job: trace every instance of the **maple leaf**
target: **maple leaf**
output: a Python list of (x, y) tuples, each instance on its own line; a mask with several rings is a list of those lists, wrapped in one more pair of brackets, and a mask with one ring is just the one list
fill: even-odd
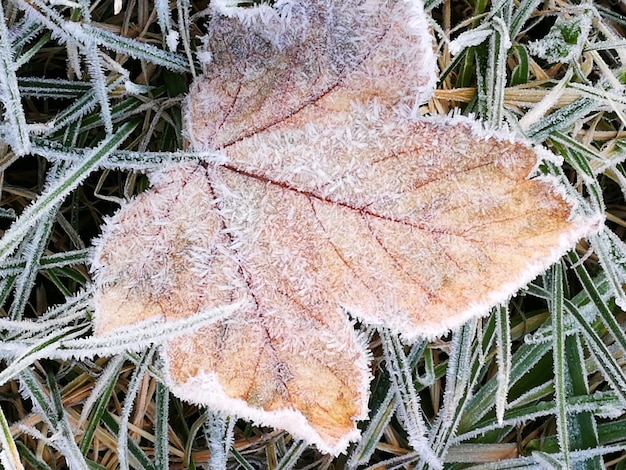
[(505, 301), (564, 254), (580, 238), (598, 229), (598, 218), (577, 215), (575, 203), (553, 177), (534, 176), (541, 158), (557, 158), (544, 150), (527, 145), (505, 131), (488, 132), (468, 118), (417, 118), (417, 106), (431, 96), (436, 71), (427, 21), (421, 4), (415, 1), (285, 1), (248, 10), (215, 5), (208, 39), (212, 60), (192, 88), (186, 104), (187, 136), (193, 149), (224, 150), (224, 164), (189, 164), (160, 170), (151, 176), (152, 188), (128, 203), (107, 223), (95, 250), (96, 334), (104, 334), (157, 316), (167, 322), (194, 316), (237, 301), (244, 306), (227, 319), (169, 340), (163, 347), (170, 389), (181, 398), (263, 424), (281, 428), (336, 455), (359, 437), (356, 422), (368, 416), (369, 350), (348, 316), (393, 330), (410, 342), (419, 337), (434, 338)]

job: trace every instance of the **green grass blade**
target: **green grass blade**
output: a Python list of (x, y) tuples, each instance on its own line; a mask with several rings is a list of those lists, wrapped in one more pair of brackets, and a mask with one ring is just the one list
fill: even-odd
[(3, 4), (0, 4), (0, 100), (3, 104), (5, 108), (4, 116), (7, 121), (7, 129), (5, 137), (10, 144), (14, 152), (18, 155), (24, 155), (30, 151), (30, 138), (25, 114), (22, 105), (16, 73), (15, 60), (14, 54), (10, 41), (11, 35), (7, 27)]
[(622, 326), (618, 323), (605, 298), (611, 294), (604, 276), (598, 276), (601, 278), (598, 283), (598, 278), (594, 281), (581, 263), (579, 256), (574, 252), (570, 252), (568, 256), (573, 266), (578, 278), (583, 286), (586, 295), (585, 297), (591, 301), (598, 314), (598, 316), (602, 321), (612, 337), (619, 346), (622, 352), (626, 355), (626, 334)]
[(26, 97), (42, 98), (61, 99), (73, 99), (83, 95), (89, 91), (91, 87), (89, 83), (72, 80), (56, 79), (52, 79), (40, 77), (21, 77), (17, 80), (21, 96)]
[(40, 265), (40, 260), (47, 246), (51, 231), (56, 219), (55, 214), (58, 211), (59, 203), (49, 213), (45, 215), (33, 231), (29, 232), (21, 248), (22, 253), (25, 258), (24, 267), (22, 271), (18, 276), (13, 295), (13, 301), (9, 310), (9, 317), (14, 320), (22, 318), (38, 273)]
[(13, 252), (25, 237), (29, 230), (37, 224), (45, 215), (54, 210), (57, 204), (61, 201), (83, 181), (92, 171), (96, 169), (101, 161), (105, 159), (108, 154), (122, 144), (136, 127), (137, 123), (126, 123), (120, 127), (115, 134), (103, 140), (100, 145), (88, 153), (84, 162), (69, 169), (58, 182), (47, 190), (30, 206), (24, 212), (4, 235), (0, 242), (0, 262)]
[(584, 116), (593, 111), (597, 105), (595, 100), (588, 98), (580, 98), (565, 107), (559, 109), (540, 121), (530, 126), (527, 130), (527, 135), (537, 142), (544, 142), (555, 132), (560, 131), (564, 131), (568, 129)]
[(626, 244), (621, 240), (611, 231), (606, 228), (595, 235), (590, 237), (590, 241), (598, 257), (610, 286), (615, 297), (615, 301), (622, 309), (626, 309), (626, 293), (623, 287), (626, 282)]
[(430, 431), (430, 440), (432, 448), (440, 458), (444, 458), (448, 448), (456, 435), (464, 413), (472, 395), (473, 374), (476, 370), (475, 365), (478, 360), (478, 355), (473, 344), (476, 334), (477, 320), (466, 323), (459, 331), (453, 333), (452, 346), (446, 372), (446, 383), (444, 395), (444, 404), (435, 422)]
[(31, 399), (35, 408), (40, 412), (42, 416), (51, 428), (51, 432), (54, 436), (55, 447), (62, 453), (66, 460), (68, 467), (79, 470), (87, 470), (89, 467), (84, 457), (76, 443), (71, 424), (69, 422), (63, 406), (62, 399), (54, 375), (49, 371), (47, 375), (47, 380), (48, 390), (46, 391), (32, 371), (28, 369), (24, 369), (20, 374), (21, 381), (24, 386), (23, 390)]
[(244, 470), (256, 470), (255, 466), (254, 466), (248, 462), (245, 458), (240, 452), (233, 448), (232, 453), (235, 459)]
[(155, 350), (152, 348), (141, 354), (141, 358), (139, 363), (133, 373), (127, 389), (122, 410), (118, 436), (119, 454), (119, 463), (122, 470), (130, 470), (130, 458), (129, 443), (133, 441), (128, 434), (128, 429), (134, 402), (139, 391), (140, 387), (145, 375), (148, 371), (148, 366), (152, 361)]
[[(80, 250), (74, 250), (42, 256), (40, 260), (40, 270), (46, 270), (66, 267), (77, 264), (84, 264), (88, 262), (90, 258), (90, 251), (86, 249), (82, 249)], [(0, 277), (3, 277), (13, 275), (17, 275), (23, 271), (26, 267), (26, 260), (19, 260), (21, 261), (10, 262), (1, 267), (0, 268)]]
[(503, 421), (505, 412), (511, 373), (512, 360), (511, 357), (511, 338), (509, 318), (509, 311), (507, 307), (500, 307), (495, 311), (496, 321), (497, 362), (498, 366), (497, 380), (498, 384), (496, 399), (496, 415), (499, 422)]
[(443, 468), (442, 463), (437, 455), (433, 452), (426, 436), (427, 428), (422, 416), (420, 405), (420, 400), (412, 380), (412, 370), (400, 342), (399, 338), (385, 331), (380, 331), (385, 358), (392, 385), (395, 391), (398, 410), (398, 416), (408, 434), (408, 440), (412, 447), (421, 455), (422, 459), (434, 468)]
[(72, 33), (74, 37), (87, 39), (110, 50), (165, 67), (173, 71), (185, 73), (190, 71), (189, 66), (185, 58), (175, 53), (162, 50), (151, 45), (121, 36), (115, 34), (104, 29), (85, 24), (70, 23), (65, 26)]
[(383, 435), (385, 428), (391, 420), (396, 409), (396, 394), (394, 388), (389, 388), (384, 399), (373, 412), (362, 434), (361, 440), (357, 444), (355, 448), (351, 453), (347, 466), (351, 469), (355, 469), (361, 465), (367, 464), (374, 452)]
[(157, 419), (155, 425), (155, 464), (158, 469), (163, 470), (169, 470), (169, 389), (159, 381), (156, 386), (156, 415)]
[(507, 24), (498, 16), (494, 16), (489, 24), (494, 31), (489, 37), (488, 43), (477, 47), (478, 105), (482, 118), (497, 128), (503, 123), (504, 109), (504, 97), (508, 51), (511, 45)]
[[(111, 360), (104, 372), (100, 376), (91, 396), (85, 405), (81, 416), (81, 420), (86, 419), (87, 426), (85, 428), (80, 444), (81, 453), (87, 455), (91, 447), (101, 420), (108, 407), (119, 378), (119, 374), (124, 363), (124, 358), (121, 356)], [(91, 414), (87, 415), (92, 408), (90, 402), (96, 398), (95, 405)]]
[(19, 453), (2, 408), (0, 408), (0, 464), (7, 470), (23, 470), (23, 466), (21, 462)]
[(275, 470), (289, 470), (293, 468), (304, 451), (307, 449), (308, 445), (306, 442), (299, 440), (293, 443), (280, 461)]
[(64, 328), (59, 331), (54, 330), (49, 334), (40, 339), (23, 353), (14, 358), (7, 367), (0, 372), (0, 385), (3, 385), (9, 381), (14, 380), (16, 376), (25, 370), (36, 361), (51, 356), (51, 352), (58, 348), (59, 343), (63, 340), (75, 338), (83, 335), (89, 331), (89, 326), (79, 325), (81, 326), (72, 326)]
[[(128, 446), (128, 450), (133, 460), (133, 465), (135, 468), (139, 468), (143, 470), (158, 470), (150, 458), (146, 454), (142, 448), (134, 441), (132, 439), (128, 439), (126, 445)], [(102, 422), (110, 429), (113, 434), (118, 435), (120, 431), (120, 427), (116, 418), (108, 411), (103, 414)]]
[(555, 391), (557, 434), (559, 441), (559, 445), (564, 457), (564, 468), (571, 468), (570, 455), (569, 412), (567, 407), (568, 389), (566, 381), (570, 374), (565, 354), (566, 333), (565, 329), (564, 308), (563, 276), (561, 266), (557, 264), (551, 268), (546, 277), (550, 288), (549, 304), (552, 317), (553, 359)]

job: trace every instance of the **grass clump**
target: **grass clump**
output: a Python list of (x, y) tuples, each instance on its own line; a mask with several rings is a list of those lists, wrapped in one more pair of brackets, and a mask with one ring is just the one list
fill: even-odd
[(425, 468), (420, 450), (410, 447), (411, 423), (426, 423), (430, 446), (449, 468), (623, 468), (626, 442), (625, 312), (626, 248), (624, 244), (626, 177), (625, 104), (626, 16), (611, 5), (558, 1), (545, 4), (532, 0), (494, 2), (448, 0), (428, 2), (438, 42), (440, 81), (434, 97), (422, 110), (425, 114), (472, 113), (497, 126), (505, 124), (564, 157), (565, 166), (550, 170), (567, 177), (594, 209), (606, 213), (608, 229), (584, 242), (508, 305), (434, 343), (421, 342), (408, 347), (386, 333), (371, 335), (375, 364), (370, 420), (363, 423), (363, 440), (337, 459), (320, 454), (282, 432), (257, 427), (195, 407), (172, 397), (162, 382), (155, 348), (134, 351), (130, 343), (100, 344), (89, 338), (91, 319), (89, 280), (90, 241), (121, 200), (144, 190), (147, 182), (141, 171), (171, 162), (193, 160), (202, 156), (184, 151), (180, 104), (196, 71), (195, 55), (205, 28), (205, 3), (150, 1), (110, 2), (15, 0), (0, 4), (0, 109), (5, 117), (0, 126), (0, 169), (2, 238), (0, 242), (0, 423), (1, 465), (6, 468), (307, 468)]

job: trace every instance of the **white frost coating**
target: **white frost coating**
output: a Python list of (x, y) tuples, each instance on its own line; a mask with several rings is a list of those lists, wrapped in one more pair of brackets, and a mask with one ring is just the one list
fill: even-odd
[(434, 52), (434, 39), (430, 34), (430, 26), (424, 11), (422, 2), (418, 0), (407, 0), (411, 7), (408, 13), (408, 25), (412, 31), (414, 36), (414, 40), (419, 46), (418, 56), (420, 56), (420, 62), (419, 66), (422, 71), (422, 76), (427, 76), (426, 83), (416, 96), (416, 100), (415, 107), (427, 102), (431, 98), (434, 93), (438, 76), (437, 58)]
[(113, 356), (108, 362), (104, 370), (100, 374), (95, 385), (91, 391), (90, 395), (84, 402), (79, 420), (75, 428), (83, 429), (84, 425), (88, 418), (94, 406), (101, 397), (111, 381), (119, 372), (126, 359), (127, 355), (120, 355), (116, 356)]
[(212, 55), (210, 51), (201, 51), (196, 54), (196, 57), (200, 63), (204, 66), (205, 66), (211, 63), (213, 59)]
[[(244, 302), (236, 302), (229, 305), (222, 306), (206, 312), (199, 312), (196, 316), (180, 320), (172, 321), (165, 323), (160, 319), (152, 319), (144, 321), (106, 335), (93, 336), (85, 338), (68, 339), (52, 346), (47, 351), (46, 358), (67, 360), (72, 359), (80, 359), (98, 356), (111, 356), (121, 352), (140, 351), (151, 345), (162, 342), (185, 333), (192, 333), (203, 327), (225, 319), (243, 308)], [(83, 334), (79, 332), (75, 336)]]
[(587, 39), (591, 26), (592, 19), (590, 11), (584, 6), (571, 10), (577, 10), (567, 14), (573, 14), (573, 16), (565, 16), (565, 14), (561, 14), (547, 35), (543, 38), (529, 43), (528, 48), (530, 53), (552, 62), (567, 63), (575, 58), (580, 56)]
[(80, 40), (85, 40), (86, 38), (82, 24), (77, 22), (70, 21), (63, 23), (63, 30), (70, 36)]
[[(22, 470), (24, 468), (19, 459), (14, 456), (16, 455), (11, 454), (6, 450), (2, 450), (0, 453), (0, 464), (5, 468), (9, 470)], [(3, 449), (5, 448), (5, 445), (2, 445)]]
[(479, 139), (485, 139), (494, 138), (505, 141), (521, 143), (533, 149), (538, 155), (537, 163), (529, 175), (530, 178), (537, 172), (539, 165), (543, 162), (548, 162), (560, 167), (563, 163), (563, 157), (548, 150), (544, 147), (536, 144), (518, 133), (512, 131), (506, 127), (496, 128), (486, 128), (484, 124), (474, 119), (472, 115), (468, 116), (457, 114), (453, 111), (450, 115), (444, 116), (437, 115), (429, 116), (424, 119), (442, 126), (453, 126), (459, 124), (463, 124), (471, 127), (473, 135)]
[(171, 51), (176, 51), (178, 44), (180, 35), (179, 35), (178, 31), (172, 30), (167, 34), (166, 40), (168, 47)]
[[(187, 292), (172, 288), (172, 293), (192, 298), (194, 292), (229, 290), (256, 301), (227, 320), (247, 333), (260, 321), (284, 353), (296, 350), (299, 357), (321, 353), (327, 369), (341, 363), (353, 325), (329, 322), (338, 305), (368, 323), (385, 326), (409, 341), (438, 336), (501, 304), (562, 256), (577, 240), (600, 229), (603, 216), (584, 217), (574, 197), (567, 194), (555, 177), (537, 176), (549, 187), (535, 203), (550, 202), (556, 193), (569, 204), (574, 227), (547, 246), (528, 243), (525, 255), (540, 254), (514, 271), (515, 279), (503, 278), (474, 295), (474, 282), (447, 291), (458, 300), (461, 307), (440, 295), (462, 269), (428, 273), (428, 263), (444, 263), (448, 258), (457, 264), (482, 259), (499, 250), (505, 262), (490, 264), (506, 273), (511, 256), (506, 247), (518, 244), (509, 225), (500, 239), (475, 229), (487, 205), (505, 211), (513, 207), (510, 185), (500, 194), (481, 190), (481, 182), (510, 181), (481, 171), (463, 180), (467, 173), (491, 164), (492, 149), (502, 152), (497, 162), (505, 175), (517, 162), (533, 176), (542, 157), (555, 162), (559, 158), (540, 148), (535, 148), (541, 158), (517, 158), (511, 146), (484, 145), (491, 138), (513, 143), (521, 140), (508, 130), (488, 130), (471, 119), (453, 116), (416, 120), (416, 106), (431, 95), (436, 76), (435, 59), (423, 9), (420, 1), (354, 1), (347, 3), (288, 1), (248, 9), (234, 8), (225, 0), (214, 2), (213, 58), (197, 90), (187, 100), (187, 108), (205, 99), (208, 104), (197, 120), (210, 137), (190, 135), (193, 149), (223, 148), (230, 162), (223, 167), (197, 166), (201, 189), (191, 195), (176, 186), (173, 168), (152, 174), (151, 180), (158, 190), (149, 195), (143, 206), (149, 214), (159, 197), (169, 194), (167, 202), (194, 199), (187, 210), (195, 215), (200, 204), (208, 206), (201, 217), (192, 218), (193, 237), (207, 235), (201, 222), (216, 216), (215, 241), (187, 251), (184, 262), (192, 264), (189, 286), (198, 281), (205, 287)], [(190, 337), (170, 342), (165, 353), (166, 377), (173, 392), (182, 398), (242, 418), (286, 430), (335, 456), (360, 436), (352, 421), (365, 419), (370, 378), (368, 348), (361, 336), (342, 377), (354, 377), (360, 389), (346, 393), (353, 405), (338, 439), (328, 439), (329, 425), (312, 418), (307, 406), (295, 409), (298, 400), (282, 401), (282, 409), (269, 411), (251, 403), (265, 403), (248, 394), (236, 392), (223, 370), (244, 370), (264, 379), (259, 370), (233, 366), (240, 354), (239, 341), (224, 341), (233, 351), (226, 360), (212, 361), (213, 332), (192, 330)], [(153, 244), (142, 259), (151, 266), (155, 249), (167, 260), (179, 241), (176, 236)], [(160, 271), (142, 279), (150, 283), (148, 299), (171, 286), (172, 276)], [(308, 341), (315, 314), (333, 327), (312, 350)], [(424, 425), (411, 425), (414, 445), (421, 450)], [(306, 374), (298, 391), (322, 393)], [(442, 317), (425, 315), (417, 305), (441, 307)], [(167, 204), (156, 224), (181, 214)], [(478, 279), (490, 265), (488, 261), (469, 273), (469, 280)], [(128, 270), (120, 270), (124, 294), (133, 286), (127, 282)], [(457, 226), (461, 228), (469, 216), (468, 237), (453, 232)], [(443, 180), (443, 185), (434, 184), (411, 199), (412, 190)], [(205, 279), (212, 270), (226, 275), (211, 283)], [(121, 258), (136, 267), (133, 248)], [(288, 311), (286, 297), (306, 308)], [(517, 173), (514, 181), (525, 188), (524, 174)], [(408, 252), (406, 264), (392, 252)], [(95, 261), (96, 283), (105, 284), (96, 272), (103, 267)], [(468, 170), (455, 166), (465, 161), (475, 165)], [(450, 244), (450, 233), (466, 240)], [(187, 129), (193, 128), (193, 117), (187, 112)], [(461, 216), (442, 217), (458, 208)], [(194, 316), (199, 309), (191, 306), (185, 313)], [(415, 294), (414, 303), (401, 301)], [(525, 211), (522, 220), (527, 223), (530, 211)], [(249, 404), (237, 396), (252, 397)], [(464, 39), (478, 42), (480, 35)]]
[(524, 131), (532, 125), (540, 121), (555, 104), (569, 85), (571, 79), (573, 74), (573, 68), (568, 68), (564, 76), (555, 87), (537, 103), (519, 120), (519, 125)]
[(489, 29), (479, 29), (477, 28), (463, 33), (454, 40), (449, 43), (449, 50), (452, 55), (455, 56), (462, 52), (466, 49), (483, 43), (487, 38), (493, 34), (493, 30)]
[[(250, 405), (244, 400), (231, 397), (224, 389), (217, 373), (202, 371), (197, 375), (188, 379), (186, 383), (181, 383), (172, 378), (171, 372), (164, 375), (171, 392), (187, 401), (202, 405), (221, 413), (243, 419), (252, 421), (258, 425), (273, 427), (286, 430), (297, 438), (304, 439), (309, 443), (317, 446), (319, 450), (336, 456), (345, 451), (349, 444), (360, 439), (360, 431), (354, 426), (352, 430), (333, 442), (326, 439), (312, 426), (304, 415), (299, 410), (286, 408), (274, 411), (267, 411), (261, 408)], [(368, 338), (363, 334), (359, 332), (356, 336), (356, 341), (364, 353), (357, 362), (357, 366), (365, 373), (360, 374), (361, 382), (358, 387), (362, 391), (368, 390), (372, 379), (369, 365), (373, 358), (368, 346)], [(363, 394), (360, 399), (360, 412), (352, 418), (354, 423), (367, 418), (369, 410), (367, 404), (367, 394)], [(166, 348), (163, 348), (162, 353), (166, 371), (171, 371), (171, 361)], [(329, 345), (330, 348), (342, 349), (342, 344)], [(350, 328), (354, 328), (354, 323), (350, 322)]]
[(64, 6), (72, 8), (80, 9), (81, 7), (82, 6), (78, 3), (67, 0), (49, 0), (49, 4), (53, 6)]
[(255, 22), (260, 21), (267, 25), (271, 21), (280, 18), (276, 6), (274, 7), (264, 4), (259, 4), (253, 7), (246, 8), (237, 6), (237, 3), (230, 0), (215, 0), (217, 1), (212, 1), (210, 7), (216, 12), (225, 16), (239, 19), (244, 25), (249, 26)]
[(142, 85), (139, 85), (135, 83), (130, 80), (124, 80), (123, 84), (125, 89), (128, 94), (134, 95), (138, 95), (146, 92), (146, 87)]
[(516, 293), (545, 271), (576, 245), (576, 241), (597, 233), (603, 228), (605, 217), (602, 213), (586, 214), (590, 208), (580, 206), (584, 202), (568, 193), (559, 179), (550, 175), (534, 176), (542, 161), (550, 161), (558, 164), (562, 163), (562, 158), (540, 146), (534, 145), (526, 139), (515, 134), (506, 129), (485, 129), (481, 123), (463, 116), (436, 116), (425, 119), (443, 126), (449, 126), (457, 124), (463, 124), (471, 126), (473, 134), (478, 138), (487, 139), (494, 137), (499, 139), (523, 143), (537, 152), (538, 156), (537, 162), (528, 177), (549, 183), (554, 191), (572, 206), (570, 221), (574, 222), (572, 230), (560, 235), (558, 245), (553, 248), (548, 255), (537, 261), (528, 265), (526, 270), (497, 290), (490, 293), (479, 302), (470, 303), (466, 309), (432, 323), (425, 322), (416, 327), (405, 321), (409, 312), (397, 312), (404, 314), (397, 315), (391, 314), (382, 321), (374, 321), (357, 307), (348, 303), (341, 303), (342, 307), (352, 315), (370, 324), (377, 326), (384, 326), (400, 333), (404, 341), (411, 343), (423, 338), (433, 339), (459, 327), (472, 318), (487, 316), (493, 307), (507, 303)]
[(286, 430), (294, 436), (315, 445), (322, 451), (336, 456), (345, 451), (350, 442), (360, 439), (360, 432), (356, 429), (346, 435), (334, 446), (329, 445), (309, 423), (303, 414), (299, 411), (291, 409), (282, 409), (275, 411), (266, 411), (249, 405), (245, 400), (231, 398), (225, 391), (215, 373), (204, 373), (190, 379), (183, 384), (169, 382), (168, 386), (174, 394), (196, 404), (204, 405), (228, 415), (232, 415), (252, 421), (257, 425), (268, 426)]
[[(491, 293), (483, 301), (470, 304), (467, 309), (434, 323), (423, 323), (416, 329), (405, 323), (395, 324), (391, 318), (387, 320), (386, 326), (400, 332), (404, 341), (411, 343), (423, 338), (434, 339), (450, 331), (458, 328), (472, 318), (488, 316), (494, 306), (505, 304), (522, 288), (527, 285), (539, 275), (545, 272), (549, 267), (555, 263), (574, 246), (578, 240), (598, 232), (604, 224), (604, 216), (599, 214), (594, 217), (573, 216), (574, 220), (578, 220), (582, 223), (571, 231), (560, 236), (559, 243), (542, 261), (530, 264), (525, 272), (521, 273), (517, 278), (506, 284), (499, 290)], [(346, 304), (345, 308), (359, 318), (359, 312), (352, 310)], [(566, 200), (576, 204), (570, 197), (566, 195)]]

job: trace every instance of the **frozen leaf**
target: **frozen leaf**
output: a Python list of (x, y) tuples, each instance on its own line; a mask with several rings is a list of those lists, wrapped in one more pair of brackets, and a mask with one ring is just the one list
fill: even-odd
[[(325, 290), (326, 284), (318, 286), (309, 271), (324, 271), (324, 257), (330, 248), (320, 243), (316, 221), (289, 216), (296, 204), (304, 211), (310, 203), (299, 195), (283, 191), (225, 169), (190, 166), (172, 168), (153, 176), (153, 188), (143, 193), (113, 218), (96, 253), (97, 285), (102, 288), (97, 295), (96, 333), (105, 333), (135, 322), (158, 316), (171, 320), (183, 318), (225, 304), (247, 300), (247, 308), (216, 326), (203, 328), (192, 335), (183, 335), (169, 342), (167, 349), (173, 392), (190, 400), (270, 425), (284, 428), (329, 452), (337, 453), (358, 436), (354, 420), (366, 417), (369, 376), (367, 351), (350, 323)], [(269, 217), (267, 229), (263, 229), (262, 219)], [(301, 270), (303, 276), (296, 276), (288, 270)], [(220, 207), (226, 198), (230, 209)]]
[(415, 1), (315, 1), (282, 1), (249, 9), (228, 8), (217, 2), (210, 26), (207, 71), (194, 84), (187, 102), (187, 135), (194, 150), (225, 152), (225, 162), (172, 166), (151, 174), (152, 188), (125, 205), (106, 225), (95, 251), (96, 333), (103, 334), (157, 317), (167, 322), (209, 312), (228, 304), (245, 305), (229, 318), (169, 340), (164, 349), (172, 392), (185, 399), (262, 424), (282, 428), (332, 454), (340, 453), (359, 435), (355, 422), (366, 417), (369, 379), (367, 347), (346, 315), (393, 330), (409, 341), (439, 335), (503, 302), (565, 253), (579, 238), (597, 230), (599, 220), (576, 215), (575, 204), (554, 179), (535, 175), (540, 158), (556, 158), (546, 151), (529, 146), (506, 132), (488, 132), (469, 118), (417, 118), (417, 106), (431, 95), (436, 70), (423, 7)]

